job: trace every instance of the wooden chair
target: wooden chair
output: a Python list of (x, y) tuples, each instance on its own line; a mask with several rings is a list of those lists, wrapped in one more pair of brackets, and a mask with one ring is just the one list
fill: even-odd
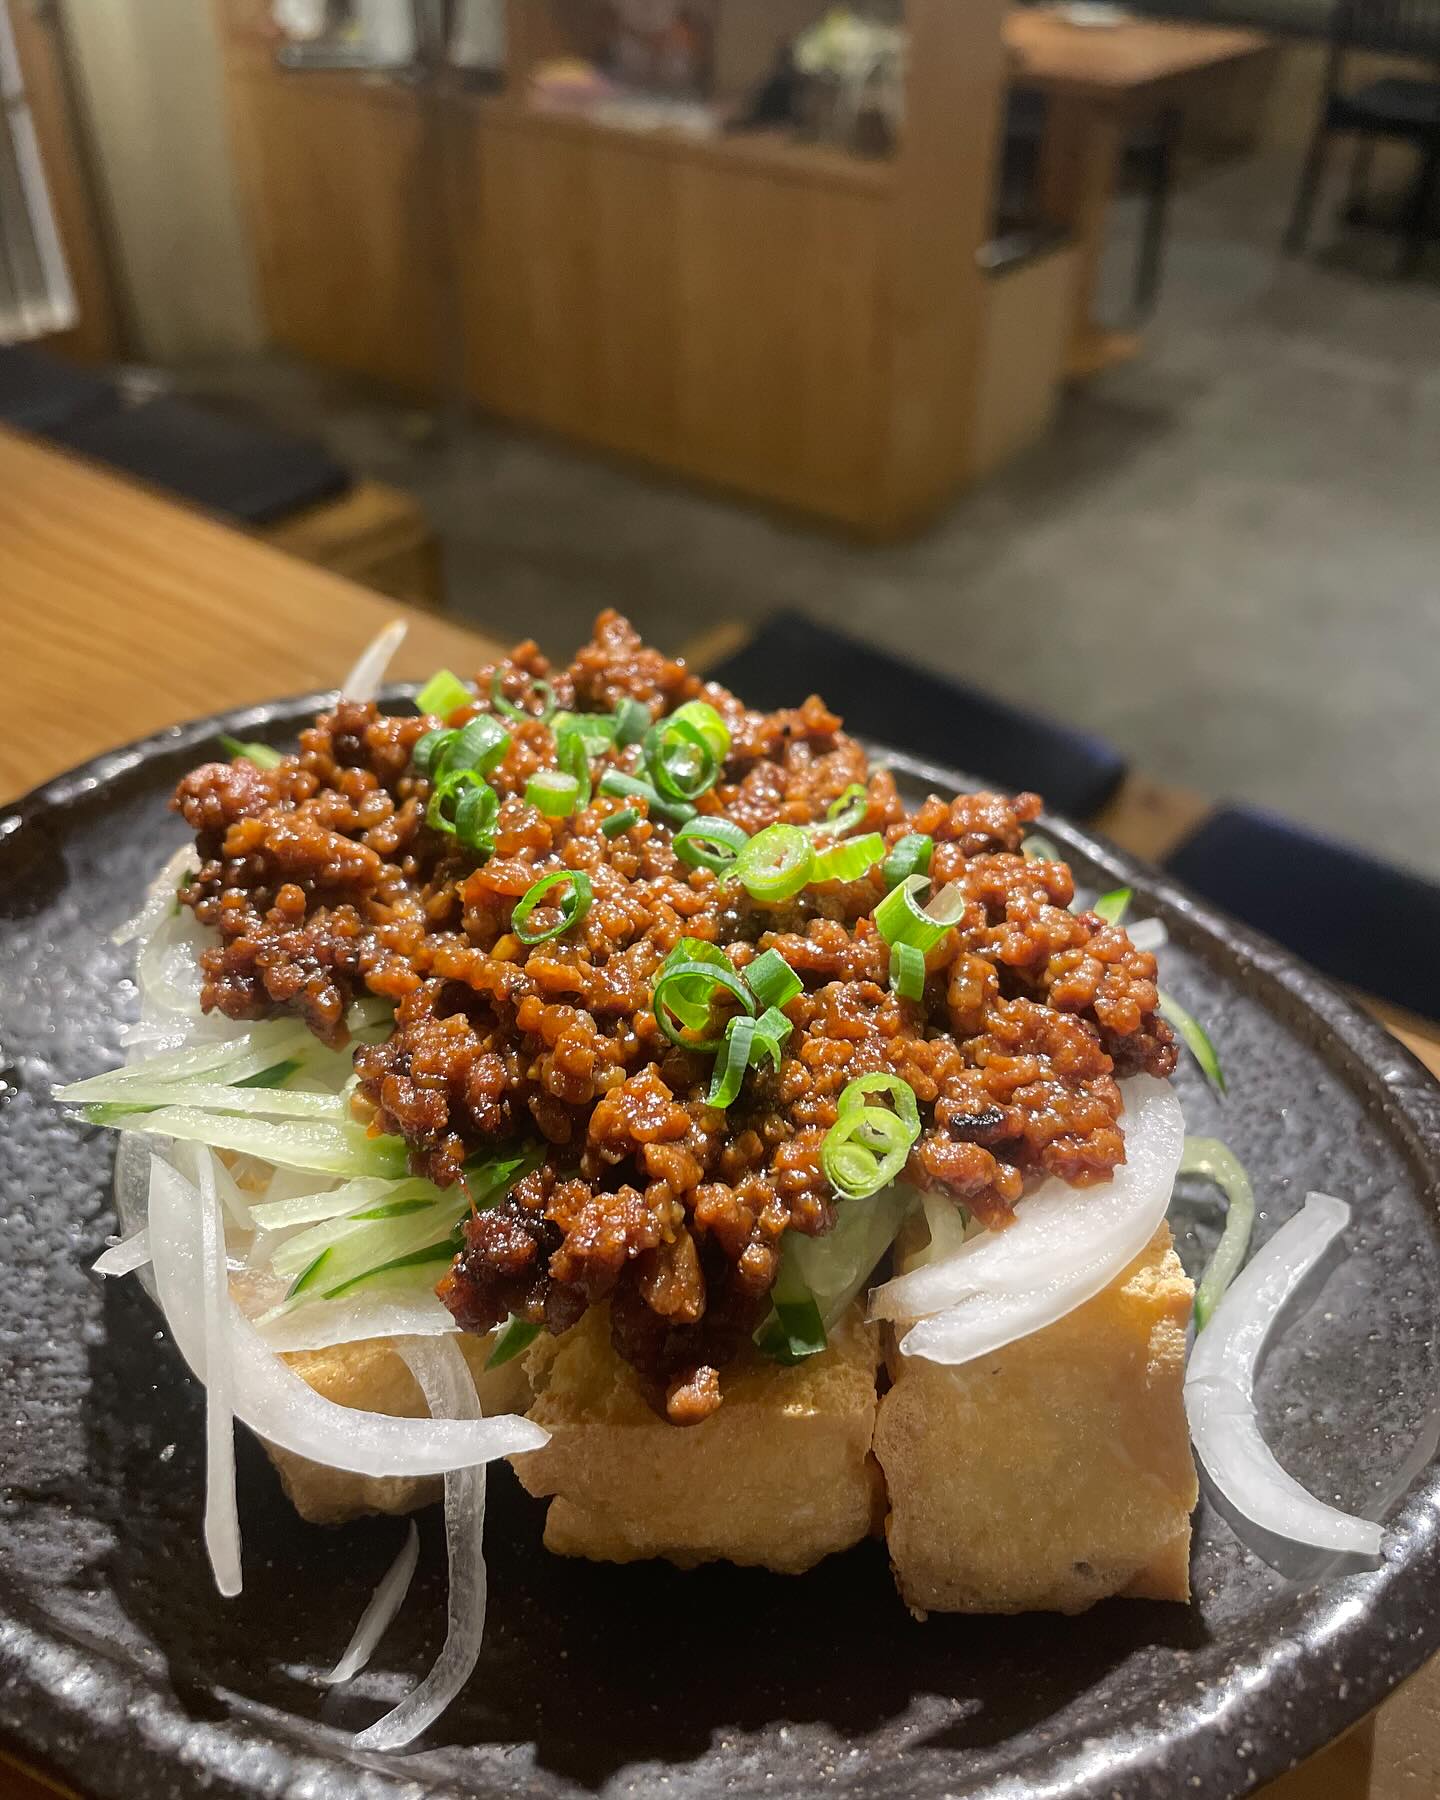
[(1385, 76), (1348, 91), (1342, 85), (1346, 58), (1357, 49), (1423, 59), (1440, 66), (1440, 0), (1338, 0), (1332, 18), (1324, 90), (1286, 239), (1286, 248), (1294, 254), (1305, 246), (1326, 161), (1330, 135), (1339, 131), (1357, 136), (1368, 145), (1378, 136), (1414, 143), (1419, 154), (1417, 177), (1405, 210), (1399, 273), (1413, 274), (1421, 262), (1440, 183), (1440, 78)]

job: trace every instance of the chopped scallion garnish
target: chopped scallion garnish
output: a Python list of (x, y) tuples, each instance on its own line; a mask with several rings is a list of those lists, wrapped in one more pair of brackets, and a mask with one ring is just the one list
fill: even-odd
[(877, 929), (888, 944), (910, 943), (927, 955), (963, 916), (966, 903), (964, 892), (958, 883), (952, 883), (932, 900), (928, 908), (921, 909), (917, 896), (930, 885), (927, 877), (913, 874), (906, 877), (888, 893), (875, 909), (874, 918)]
[(1037, 833), (1028, 835), (1023, 839), (1020, 846), (1023, 857), (1028, 860), (1062, 861), (1061, 853), (1052, 840), (1042, 834)]
[[(861, 1199), (888, 1185), (899, 1175), (921, 1130), (915, 1091), (904, 1080), (883, 1070), (851, 1080), (838, 1098), (838, 1116), (821, 1146), (821, 1165), (839, 1199)], [(894, 1101), (894, 1109), (866, 1101), (867, 1094), (882, 1093)]]
[(641, 814), (633, 807), (625, 807), (603, 819), (600, 826), (602, 834), (608, 839), (613, 839), (624, 833), (640, 821)]
[(878, 833), (870, 833), (842, 841), (815, 851), (810, 878), (811, 883), (830, 881), (850, 882), (858, 880), (883, 860), (885, 852), (884, 838)]
[(695, 807), (688, 802), (668, 800), (658, 792), (652, 783), (614, 769), (605, 771), (599, 784), (599, 791), (604, 795), (643, 800), (646, 804), (650, 815), (674, 827), (682, 826), (697, 816)]
[(747, 1013), (734, 1016), (728, 1022), (706, 1099), (707, 1106), (721, 1109), (728, 1108), (738, 1096), (754, 1047), (756, 1020)]
[(925, 953), (914, 944), (903, 942), (892, 945), (890, 963), (890, 986), (900, 999), (917, 1003), (923, 999), (926, 974)]
[(756, 1006), (749, 987), (718, 947), (683, 938), (660, 967), (652, 993), (653, 1014), (665, 1037), (681, 1048), (702, 1053), (716, 1053), (722, 1049), (723, 1037), (686, 1035), (708, 1030), (714, 1006), (725, 993), (737, 1000), (745, 1013), (753, 1015)]
[(491, 704), (497, 712), (518, 721), (533, 722), (538, 718), (541, 722), (549, 722), (556, 710), (554, 689), (548, 681), (537, 677), (527, 677), (525, 699), (535, 694), (542, 704), (538, 713), (511, 701), (504, 693), (502, 672), (498, 667), (492, 674), (490, 689)]
[[(552, 872), (535, 882), (515, 906), (511, 920), (511, 931), (526, 945), (535, 945), (557, 937), (584, 919), (592, 905), (593, 891), (589, 876), (583, 871), (565, 869)], [(570, 891), (564, 899), (548, 902), (559, 907), (559, 919), (543, 930), (531, 931), (529, 921), (536, 906), (556, 887), (568, 883)]]
[(882, 874), (887, 890), (894, 887), (911, 875), (929, 875), (934, 840), (926, 834), (909, 833), (898, 839), (882, 863)]
[(813, 845), (807, 832), (798, 826), (776, 824), (765, 828), (749, 840), (736, 859), (734, 874), (753, 898), (767, 904), (780, 903), (796, 894), (810, 881), (814, 860)]
[(1207, 1078), (1223, 1096), (1226, 1091), (1226, 1083), (1218, 1056), (1208, 1034), (1195, 1018), (1172, 996), (1160, 989), (1158, 1012), (1174, 1029), (1193, 1056)]
[(448, 669), (441, 669), (428, 680), (416, 695), (416, 707), (423, 714), (447, 719), (461, 708), (474, 704), (476, 697), (473, 691)]
[(480, 715), (452, 735), (445, 749), (440, 766), (447, 770), (470, 768), (483, 775), (490, 775), (503, 760), (512, 743), (511, 734), (490, 715)]
[(642, 741), (652, 722), (648, 707), (636, 699), (627, 697), (619, 702), (615, 710), (616, 731), (615, 742), (618, 747), (626, 747)]
[(578, 802), (580, 786), (576, 776), (557, 770), (541, 770), (531, 777), (526, 786), (525, 801), (547, 816), (559, 818), (568, 816), (575, 810)]
[(801, 979), (777, 950), (769, 949), (757, 956), (744, 971), (744, 978), (761, 1006), (767, 1008), (782, 1008), (802, 991), (803, 985)]
[(239, 740), (227, 734), (221, 734), (219, 742), (232, 759), (246, 760), (260, 768), (268, 770), (279, 766), (283, 759), (281, 752), (261, 742)]
[(825, 818), (807, 828), (813, 837), (842, 836), (855, 829), (865, 818), (869, 805), (868, 789), (861, 783), (851, 783), (828, 808)]
[(687, 866), (704, 868), (718, 875), (726, 875), (733, 871), (738, 855), (749, 841), (748, 834), (738, 825), (727, 819), (701, 815), (689, 821), (674, 835), (672, 847), (678, 859)]
[(1129, 887), (1121, 887), (1098, 898), (1091, 910), (1098, 916), (1110, 924), (1119, 925), (1127, 912), (1133, 896), (1133, 890)]
[(729, 747), (729, 732), (716, 712), (704, 702), (690, 702), (650, 727), (643, 741), (646, 768), (657, 791), (671, 801), (692, 802), (714, 785)]
[(454, 836), (465, 848), (487, 857), (494, 849), (494, 828), (499, 808), (499, 796), (476, 770), (463, 768), (451, 769), (446, 768), (435, 776), (426, 813), (426, 822), (432, 828)]

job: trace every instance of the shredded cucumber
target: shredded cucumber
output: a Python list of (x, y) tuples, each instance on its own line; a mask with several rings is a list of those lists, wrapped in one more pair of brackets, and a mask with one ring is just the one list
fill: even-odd
[(783, 1240), (780, 1270), (772, 1296), (774, 1308), (753, 1339), (762, 1353), (779, 1361), (796, 1361), (825, 1349), (827, 1334), (861, 1290), (895, 1238), (916, 1197), (913, 1189), (896, 1185), (864, 1198), (840, 1202), (835, 1228), (824, 1236), (812, 1238), (790, 1230)]
[(129, 1128), (150, 1134), (207, 1144), (214, 1149), (252, 1155), (281, 1167), (298, 1168), (339, 1176), (376, 1176), (398, 1179), (406, 1172), (406, 1147), (400, 1137), (372, 1136), (357, 1122), (274, 1121), (207, 1112), (183, 1106), (170, 1106), (129, 1119)]

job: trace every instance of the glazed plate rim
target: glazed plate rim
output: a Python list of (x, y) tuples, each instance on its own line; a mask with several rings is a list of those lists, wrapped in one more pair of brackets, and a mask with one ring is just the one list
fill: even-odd
[[(1387, 1554), (1358, 1607), (1338, 1583), (1317, 1589), (1306, 1611), (1306, 1638), (1294, 1654), (1259, 1667), (1265, 1642), (1253, 1644), (1247, 1666), (1262, 1679), (1235, 1684), (1247, 1663), (1232, 1655), (1222, 1705), (1203, 1718), (1193, 1709), (1137, 1732), (1132, 1714), (1158, 1711), (1154, 1696), (1123, 1710), (1106, 1733), (1086, 1736), (1085, 1747), (1104, 1756), (1089, 1769), (1070, 1767), (1068, 1792), (1083, 1800), (1135, 1791), (1129, 1784), (1161, 1769), (1168, 1752), (1237, 1731), (1262, 1687), (1265, 1715), (1306, 1705), (1308, 1726), (1292, 1715), (1284, 1733), (1267, 1733), (1250, 1761), (1237, 1765), (1233, 1754), (1206, 1763), (1219, 1785), (1203, 1790), (1217, 1798), (1253, 1791), (1342, 1735), (1440, 1647), (1440, 1459), (1431, 1459), (1387, 1520)], [(376, 1800), (421, 1792), (458, 1799), (466, 1789), (399, 1757), (356, 1757), (338, 1732), (334, 1755), (320, 1753), (274, 1723), (273, 1710), (228, 1693), (229, 1717), (196, 1719), (165, 1684), (121, 1663), (101, 1663), (72, 1638), (31, 1623), (24, 1584), (0, 1569), (0, 1726), (15, 1743), (43, 1758), (50, 1754), (52, 1721), (85, 1730), (93, 1758), (99, 1742), (142, 1752), (179, 1773), (245, 1793), (234, 1769), (238, 1750), (261, 1750), (282, 1760), (286, 1791), (348, 1770)], [(1220, 913), (1166, 874), (1061, 818), (1046, 814), (1045, 828), (1116, 882), (1133, 887), (1180, 941), (1203, 947), (1229, 981), (1242, 973), (1267, 1012), (1288, 1024), (1314, 1014), (1344, 1054), (1344, 1077), (1376, 1106), (1432, 1212), (1440, 1215), (1440, 1087), (1410, 1050), (1337, 988), (1269, 939)], [(334, 689), (224, 711), (162, 730), (91, 758), (0, 808), (0, 865), (15, 834), (147, 769), (154, 760), (205, 745), (220, 733), (261, 736), (291, 727), (335, 702)], [(932, 762), (872, 744), (866, 746), (900, 774), (953, 792), (967, 782)], [(1064, 1768), (1064, 1747), (1040, 1747), (998, 1780), (1015, 1792)], [(1407, 1623), (1405, 1643), (1385, 1659), (1373, 1656), (1368, 1640), (1380, 1616)], [(1306, 1684), (1323, 1658), (1330, 1695), (1322, 1708)], [(386, 703), (412, 699), (418, 683), (386, 686)], [(252, 1792), (278, 1792), (267, 1776), (257, 1776)]]

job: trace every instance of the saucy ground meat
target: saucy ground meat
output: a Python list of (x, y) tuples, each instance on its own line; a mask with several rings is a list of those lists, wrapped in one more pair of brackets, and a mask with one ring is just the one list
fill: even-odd
[[(721, 1400), (720, 1374), (764, 1317), (785, 1231), (824, 1234), (836, 1217), (820, 1151), (847, 1082), (877, 1070), (900, 1076), (915, 1092), (924, 1126), (904, 1172), (910, 1183), (947, 1194), (992, 1228), (1006, 1225), (1029, 1177), (1044, 1172), (1081, 1184), (1104, 1180), (1124, 1157), (1118, 1076), (1173, 1071), (1176, 1047), (1156, 1013), (1155, 960), (1094, 913), (1075, 914), (1069, 868), (1023, 856), (1022, 837), (1042, 806), (1035, 794), (931, 796), (912, 812), (821, 700), (762, 715), (641, 643), (623, 618), (608, 611), (569, 668), (553, 671), (532, 642), (478, 676), (479, 695), (500, 694), (524, 716), (503, 716), (509, 746), (488, 779), (499, 801), (488, 855), (425, 822), (431, 786), (412, 761), (421, 737), (494, 710), (479, 698), (444, 719), (385, 717), (372, 704), (344, 701), (301, 735), (299, 750), (268, 771), (243, 760), (200, 767), (181, 782), (173, 802), (195, 832), (202, 868), (180, 897), (218, 936), (202, 954), (203, 1004), (240, 1021), (294, 1012), (329, 1046), (344, 1045), (348, 1003), (367, 992), (396, 1004), (388, 1039), (356, 1048), (357, 1108), (376, 1131), (403, 1136), (414, 1170), (445, 1186), (465, 1179), (466, 1160), (524, 1140), (544, 1145), (545, 1159), (495, 1207), (471, 1214), (463, 1248), (438, 1290), (463, 1329), (485, 1333), (513, 1314), (558, 1333), (608, 1299), (613, 1342), (676, 1423), (706, 1417)], [(865, 790), (864, 832), (929, 834), (934, 889), (958, 883), (964, 914), (927, 961), (923, 999), (911, 1003), (890, 990), (889, 949), (872, 917), (887, 888), (878, 865), (856, 881), (819, 883), (774, 906), (674, 855), (671, 830), (638, 799), (598, 794), (602, 772), (643, 773), (639, 744), (598, 750), (591, 801), (559, 819), (526, 802), (529, 778), (556, 765), (555, 733), (527, 710), (542, 679), (562, 709), (597, 713), (638, 701), (654, 720), (703, 697), (731, 733), (722, 771), (696, 805), (753, 833), (775, 823), (813, 825), (855, 783)], [(718, 945), (740, 972), (763, 950), (776, 949), (805, 984), (785, 1009), (792, 1028), (779, 1065), (752, 1067), (727, 1111), (705, 1104), (714, 1060), (670, 1043), (653, 1015), (653, 987), (662, 961), (683, 937)], [(543, 873), (583, 870), (594, 898), (579, 924), (531, 946), (511, 929), (515, 906)], [(601, 824), (629, 806), (636, 820), (607, 838)]]

